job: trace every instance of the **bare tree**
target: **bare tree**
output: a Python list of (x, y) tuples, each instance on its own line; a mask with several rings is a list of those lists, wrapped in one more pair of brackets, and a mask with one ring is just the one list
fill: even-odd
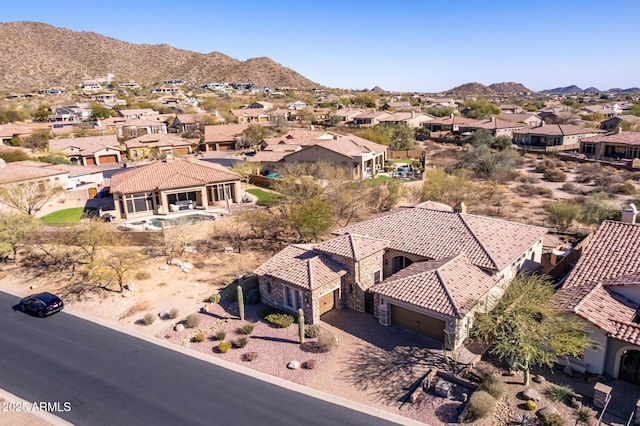
[(20, 213), (6, 212), (0, 212), (0, 256), (6, 256), (12, 252), (14, 263), (17, 259), (18, 248), (27, 241), (39, 228), (39, 223), (31, 216)]
[(30, 215), (34, 215), (44, 207), (48, 203), (56, 198), (63, 190), (61, 187), (54, 186), (47, 182), (28, 181), (27, 182), (8, 184), (0, 186), (0, 203), (4, 204), (19, 211)]
[(100, 283), (104, 289), (109, 289), (110, 285), (116, 283), (118, 287), (118, 292), (124, 292), (124, 282), (138, 270), (142, 261), (142, 257), (138, 249), (127, 247), (111, 247), (108, 252), (101, 252), (89, 266), (88, 276), (89, 280)]

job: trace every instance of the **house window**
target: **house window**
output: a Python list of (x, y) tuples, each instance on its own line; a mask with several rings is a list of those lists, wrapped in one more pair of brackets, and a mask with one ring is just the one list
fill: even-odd
[(381, 272), (380, 270), (376, 270), (373, 274), (374, 285), (380, 282), (381, 280)]
[(153, 197), (153, 193), (137, 193), (133, 194), (128, 194), (124, 196), (127, 208), (127, 212), (132, 213), (150, 211), (154, 209)]
[(410, 259), (404, 256), (397, 256), (392, 259), (392, 274), (393, 274), (405, 268), (413, 263), (414, 262)]
[(295, 311), (296, 310), (303, 307), (303, 299), (302, 292), (298, 290), (288, 286), (283, 286), (284, 290), (284, 306), (287, 308)]

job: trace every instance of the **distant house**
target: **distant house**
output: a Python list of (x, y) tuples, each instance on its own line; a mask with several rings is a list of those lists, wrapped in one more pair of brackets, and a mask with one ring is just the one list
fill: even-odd
[(184, 208), (197, 209), (206, 209), (217, 206), (227, 206), (227, 203), (240, 203), (240, 187), (241, 176), (218, 164), (194, 159), (177, 159), (158, 161), (115, 174), (111, 178), (111, 190), (119, 216), (124, 219), (142, 216), (167, 214)]
[(391, 114), (385, 111), (374, 111), (370, 112), (363, 112), (353, 117), (353, 125), (360, 127), (371, 127), (380, 124), (380, 120), (387, 118), (391, 116)]
[(122, 109), (118, 111), (119, 116), (128, 119), (140, 119), (145, 118), (150, 116), (154, 116), (159, 114), (159, 112), (154, 110), (150, 108), (144, 108), (142, 109)]
[(148, 134), (167, 134), (168, 130), (165, 122), (153, 117), (154, 116), (149, 116), (149, 118), (143, 119), (127, 119), (123, 117), (112, 117), (99, 121), (99, 127), (108, 130), (114, 130), (119, 138), (133, 138)]
[(0, 143), (5, 144), (10, 144), (11, 140), (15, 137), (19, 138), (27, 136), (31, 133), (31, 129), (10, 123), (0, 125)]
[(199, 140), (195, 139), (186, 139), (174, 134), (148, 134), (139, 137), (127, 140), (124, 143), (126, 149), (127, 157), (132, 160), (143, 159), (149, 158), (154, 159), (162, 158), (169, 154), (173, 156), (180, 156), (189, 154), (193, 152), (193, 147), (198, 145)]
[(586, 321), (591, 338), (599, 343), (598, 349), (587, 349), (580, 360), (568, 359), (570, 365), (580, 367), (592, 374), (605, 375), (635, 384), (640, 386), (640, 276), (638, 272), (640, 268), (640, 225), (634, 224), (637, 211), (632, 206), (623, 213), (623, 222), (605, 221), (592, 236), (581, 257), (557, 294), (557, 304), (568, 313)]
[(405, 125), (412, 128), (418, 128), (422, 126), (422, 124), (431, 120), (435, 119), (435, 117), (431, 115), (412, 111), (410, 112), (395, 112), (391, 115), (387, 117), (383, 118), (379, 120), (380, 124), (393, 125)]
[(386, 111), (405, 111), (413, 109), (413, 108), (410, 101), (389, 101), (391, 102), (387, 102), (380, 108)]
[(52, 139), (48, 141), (49, 152), (63, 154), (73, 163), (84, 166), (105, 164), (110, 163), (117, 163), (121, 162), (121, 153), (118, 141), (116, 135), (110, 135), (106, 136), (80, 137), (60, 139)]
[(451, 98), (432, 98), (431, 101), (430, 107), (452, 108), (456, 108), (458, 103), (453, 99)]
[(272, 103), (263, 101), (258, 101), (248, 105), (248, 108), (257, 109), (262, 109), (266, 111), (272, 110), (274, 106)]
[(299, 110), (309, 108), (310, 106), (309, 104), (305, 102), (300, 100), (295, 100), (297, 101), (292, 102), (287, 105), (287, 108), (291, 110)]
[(592, 105), (584, 106), (580, 108), (580, 114), (601, 114), (608, 118), (611, 118), (621, 114), (622, 110), (618, 104), (598, 104)]
[(292, 245), (281, 251), (254, 271), (258, 277), (262, 301), (268, 305), (293, 312), (302, 308), (308, 323), (316, 323), (330, 310), (348, 308), (373, 314), (381, 324), (405, 328), (434, 339), (450, 349), (459, 347), (472, 329), (475, 312), (490, 310), (501, 296), (513, 277), (523, 268), (535, 267), (541, 260), (542, 241), (547, 229), (452, 211), (447, 205), (426, 204), (401, 209), (337, 230), (335, 238), (313, 245)]
[(71, 105), (52, 107), (52, 114), (48, 114), (48, 121), (52, 122), (85, 121), (91, 117), (92, 107), (88, 104), (79, 103), (75, 105)]
[(640, 132), (625, 132), (618, 128), (618, 132), (613, 134), (601, 134), (580, 140), (580, 153), (590, 158), (598, 160), (635, 160), (640, 159)]
[(506, 121), (510, 121), (516, 123), (523, 123), (527, 126), (532, 127), (537, 127), (542, 125), (542, 120), (537, 114), (533, 113), (510, 113), (506, 114), (503, 114), (496, 118)]
[(421, 124), (422, 126), (432, 132), (446, 132), (459, 133), (462, 126), (477, 124), (478, 120), (468, 118), (452, 114), (445, 117), (437, 117), (432, 120), (427, 121)]
[(543, 124), (544, 125), (537, 127), (513, 131), (513, 143), (524, 149), (532, 150), (555, 151), (576, 151), (580, 149), (580, 143), (582, 139), (604, 133), (604, 131), (597, 129), (577, 127), (578, 126), (559, 124)]
[(490, 119), (478, 120), (475, 122), (471, 122), (459, 125), (459, 130), (462, 134), (469, 133), (473, 133), (479, 130), (487, 130), (494, 136), (506, 136), (511, 138), (514, 131), (521, 130), (527, 127), (524, 123), (515, 123), (511, 121), (496, 119), (493, 115)]
[(231, 110), (232, 115), (236, 118), (238, 123), (257, 124), (267, 125), (270, 121), (270, 117), (266, 110), (262, 108), (245, 108), (241, 109), (237, 109)]
[(637, 127), (640, 131), (640, 117), (633, 115), (621, 115), (605, 120), (601, 122), (600, 128), (604, 130), (610, 130), (617, 131), (621, 126), (626, 125), (633, 127)]
[(64, 187), (69, 180), (69, 172), (64, 169), (56, 167), (49, 163), (27, 160), (7, 163), (0, 158), (0, 185), (33, 182), (46, 182), (55, 187)]
[(501, 114), (518, 114), (523, 112), (523, 108), (521, 106), (512, 104), (500, 104), (499, 107), (501, 111)]
[(200, 150), (209, 151), (231, 151), (236, 149), (241, 138), (242, 132), (247, 128), (248, 124), (223, 124), (221, 125), (209, 125), (205, 126), (204, 135), (204, 140), (200, 145), (205, 148)]
[(192, 133), (197, 132), (204, 133), (205, 126), (208, 124), (222, 123), (226, 120), (216, 112), (213, 114), (177, 114), (174, 120), (170, 127), (178, 133)]
[(336, 116), (340, 118), (340, 124), (349, 124), (353, 122), (354, 118), (363, 112), (362, 110), (349, 108), (343, 108), (337, 110), (332, 113), (332, 116)]

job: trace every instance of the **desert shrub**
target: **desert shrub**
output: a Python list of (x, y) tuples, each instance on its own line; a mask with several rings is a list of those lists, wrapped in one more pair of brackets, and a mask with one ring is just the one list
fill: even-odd
[(246, 301), (247, 304), (251, 304), (251, 305), (260, 303), (260, 293), (259, 289), (256, 288), (248, 291), (245, 297)]
[(255, 326), (254, 324), (249, 322), (237, 330), (238, 334), (245, 335), (250, 335), (253, 331)]
[(529, 411), (533, 411), (537, 410), (537, 405), (535, 401), (533, 400), (527, 400), (525, 403), (525, 409)]
[(224, 340), (226, 337), (226, 332), (221, 330), (216, 333), (216, 339), (219, 341), (224, 341)]
[(473, 393), (470, 398), (467, 406), (468, 410), (467, 412), (471, 419), (472, 420), (478, 420), (489, 416), (493, 414), (495, 410), (496, 406), (496, 402), (494, 398), (488, 393), (484, 391), (480, 390)]
[(230, 350), (232, 345), (231, 342), (226, 341), (222, 341), (218, 344), (217, 348), (220, 353), (226, 353)]
[(544, 176), (548, 181), (553, 182), (562, 182), (566, 181), (567, 177), (566, 173), (565, 173), (561, 170), (557, 168), (549, 168), (544, 171)]
[(203, 261), (197, 261), (193, 263), (193, 266), (197, 269), (204, 269), (206, 267), (206, 263)]
[(135, 274), (135, 279), (140, 281), (149, 279), (151, 278), (151, 274), (149, 272), (145, 271), (140, 271)]
[(249, 338), (246, 336), (241, 336), (233, 342), (234, 345), (239, 348), (243, 348), (248, 344)]
[(210, 303), (219, 303), (221, 299), (221, 297), (220, 293), (215, 293), (210, 296), (208, 300), (209, 300)]
[(145, 325), (149, 325), (153, 324), (156, 319), (156, 315), (150, 312), (149, 312), (145, 314), (143, 318), (143, 321)]
[(505, 395), (506, 391), (506, 387), (505, 383), (496, 376), (492, 374), (485, 377), (480, 387), (481, 390), (485, 391), (497, 399)]
[(576, 184), (569, 182), (567, 182), (562, 185), (562, 190), (570, 194), (575, 194), (578, 192), (578, 188)]
[(253, 361), (258, 358), (258, 353), (254, 351), (250, 352), (248, 352), (243, 354), (241, 358), (244, 361), (249, 362)]
[(313, 370), (314, 369), (317, 367), (317, 363), (315, 359), (311, 359), (304, 362), (303, 361), (302, 367), (305, 369)]
[(551, 196), (552, 192), (550, 189), (540, 185), (523, 184), (515, 187), (514, 190), (517, 194), (530, 197), (536, 195), (547, 197)]
[(232, 302), (238, 301), (237, 300), (237, 287), (235, 286), (230, 286), (225, 290), (224, 295), (226, 299)]
[(546, 426), (564, 426), (564, 421), (562, 417), (558, 414), (550, 414), (543, 419), (543, 424)]
[(199, 331), (193, 335), (192, 340), (193, 342), (200, 343), (205, 341), (206, 335), (204, 331)]
[(566, 404), (571, 404), (574, 393), (573, 389), (569, 386), (555, 385), (550, 385), (545, 391), (545, 395), (551, 400), (556, 402), (559, 401), (563, 402)]
[(617, 186), (615, 192), (619, 194), (628, 195), (635, 195), (637, 191), (637, 190), (634, 184), (630, 181), (627, 181)]
[(177, 308), (173, 308), (169, 311), (168, 315), (170, 319), (176, 319), (179, 315), (179, 311)]
[(310, 325), (305, 328), (305, 332), (304, 333), (306, 338), (313, 338), (318, 337), (320, 333), (320, 329), (319, 326), (314, 324), (315, 325)]
[(555, 161), (549, 159), (545, 159), (537, 164), (535, 168), (535, 172), (538, 173), (544, 173), (549, 169), (553, 169), (557, 167)]
[(333, 334), (329, 333), (321, 333), (318, 338), (317, 343), (319, 352), (323, 353), (328, 352), (335, 348), (337, 346), (337, 342), (336, 338)]
[(188, 315), (185, 321), (185, 326), (188, 328), (193, 328), (197, 327), (200, 323), (201, 317), (197, 314), (192, 314)]
[(265, 320), (271, 324), (279, 328), (286, 328), (292, 325), (294, 321), (294, 317), (292, 315), (280, 313), (273, 313), (266, 316)]
[(279, 313), (283, 313), (283, 312), (272, 307), (266, 306), (258, 310), (258, 316), (263, 319), (266, 319), (267, 316), (272, 314)]
[(540, 182), (540, 180), (537, 176), (530, 174), (526, 173), (528, 174), (521, 175), (518, 179), (515, 180), (518, 182), (532, 184), (536, 184)]

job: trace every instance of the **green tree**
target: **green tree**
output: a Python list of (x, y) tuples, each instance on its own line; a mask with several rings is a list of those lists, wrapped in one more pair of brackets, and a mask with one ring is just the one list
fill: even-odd
[(359, 107), (371, 108), (375, 108), (377, 105), (377, 98), (374, 94), (368, 93), (363, 93), (355, 95), (352, 99), (352, 104)]
[(547, 213), (549, 221), (551, 224), (557, 227), (558, 231), (565, 232), (570, 227), (573, 222), (580, 214), (582, 210), (580, 206), (574, 203), (566, 201), (559, 201), (548, 204), (545, 209)]
[(39, 222), (31, 216), (20, 213), (8, 212), (0, 212), (0, 256), (6, 256), (12, 254), (14, 262), (17, 260), (17, 255), (19, 247), (27, 242), (32, 235), (39, 229)]
[(415, 146), (415, 131), (408, 126), (402, 125), (394, 126), (391, 133), (390, 144), (390, 148), (395, 151), (404, 151), (413, 149)]
[(20, 161), (30, 160), (29, 155), (22, 151), (14, 150), (9, 150), (5, 151), (0, 151), (0, 158), (7, 163), (15, 162)]
[(475, 175), (481, 178), (496, 180), (501, 182), (507, 179), (515, 167), (517, 155), (515, 149), (506, 149), (502, 151), (494, 151), (488, 146), (483, 144), (476, 147), (471, 147), (462, 157), (458, 163), (458, 167), (467, 169), (473, 171)]
[(8, 184), (0, 186), (0, 203), (8, 206), (29, 215), (34, 215), (44, 207), (48, 203), (56, 198), (62, 191), (62, 187), (55, 187), (48, 182), (43, 182), (29, 181), (20, 183)]
[(91, 106), (92, 113), (91, 116), (91, 120), (104, 119), (108, 118), (112, 116), (112, 110), (102, 105), (97, 103), (92, 103)]
[(451, 206), (455, 206), (461, 202), (471, 205), (477, 191), (477, 185), (469, 179), (465, 170), (458, 170), (452, 174), (448, 174), (444, 169), (429, 169), (425, 171), (424, 182), (415, 197), (421, 202), (430, 201), (444, 203)]
[(246, 145), (252, 147), (257, 147), (264, 139), (268, 134), (267, 129), (263, 126), (259, 124), (250, 124), (242, 133), (242, 138)]
[(592, 347), (596, 344), (587, 336), (585, 323), (577, 318), (569, 317), (557, 308), (553, 303), (554, 287), (549, 278), (537, 275), (529, 276), (519, 275), (511, 283), (504, 295), (490, 312), (477, 314), (471, 334), (483, 343), (492, 344), (490, 353), (507, 362), (513, 367), (524, 371), (524, 385), (529, 386), (530, 369), (535, 366), (545, 366), (552, 367), (562, 355), (581, 356), (587, 348)]
[(497, 105), (490, 103), (486, 101), (470, 101), (465, 104), (465, 109), (468, 109), (466, 116), (470, 118), (477, 119), (487, 119), (494, 115), (500, 115), (501, 111)]
[(606, 193), (599, 192), (591, 195), (584, 202), (579, 220), (583, 223), (588, 224), (599, 224), (606, 220), (618, 220), (621, 214), (619, 209), (610, 205), (608, 201), (608, 197)]
[(306, 241), (313, 240), (317, 242), (318, 236), (329, 229), (333, 224), (333, 216), (332, 207), (330, 203), (320, 197), (314, 197), (301, 204), (292, 204), (289, 220), (290, 226), (297, 231), (300, 236), (301, 240)]
[(39, 106), (35, 112), (33, 113), (33, 117), (34, 121), (42, 122), (46, 122), (48, 120), (48, 116), (51, 114), (50, 105), (44, 105), (44, 104)]

